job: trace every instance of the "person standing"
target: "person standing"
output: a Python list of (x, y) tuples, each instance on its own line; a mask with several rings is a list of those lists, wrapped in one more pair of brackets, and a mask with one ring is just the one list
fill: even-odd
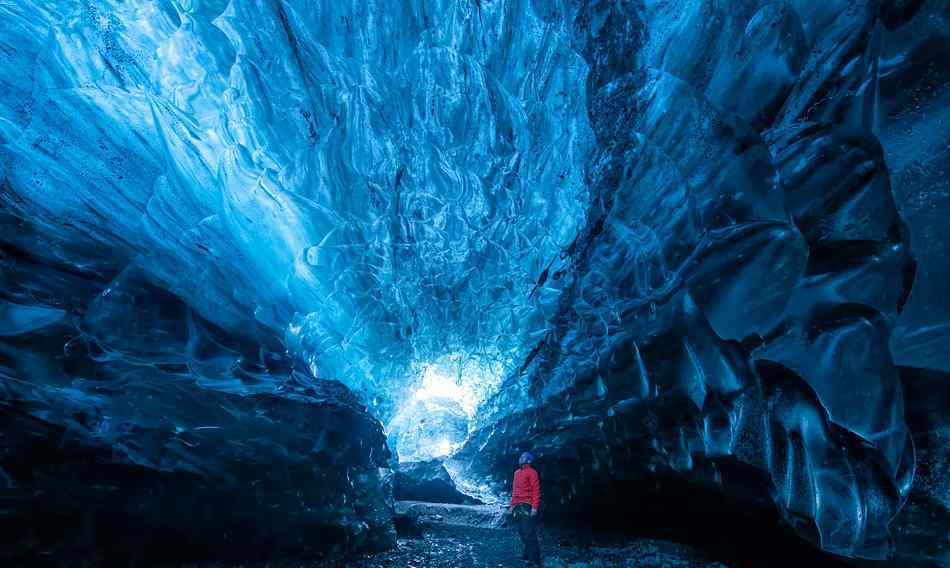
[(517, 526), (524, 548), (523, 559), (533, 566), (540, 566), (540, 552), (537, 533), (537, 517), (540, 504), (541, 493), (539, 476), (536, 470), (532, 467), (533, 457), (530, 452), (524, 452), (519, 458), (519, 466), (514, 475), (510, 505), (509, 510)]

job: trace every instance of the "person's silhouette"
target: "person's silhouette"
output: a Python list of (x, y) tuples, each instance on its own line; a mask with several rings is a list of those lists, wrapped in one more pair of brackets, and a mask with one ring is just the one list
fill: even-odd
[(541, 493), (539, 476), (536, 470), (532, 467), (533, 457), (531, 453), (525, 451), (519, 458), (519, 466), (514, 475), (511, 500), (509, 510), (515, 521), (524, 546), (524, 559), (531, 565), (540, 565), (540, 552), (537, 533), (537, 517), (539, 509)]

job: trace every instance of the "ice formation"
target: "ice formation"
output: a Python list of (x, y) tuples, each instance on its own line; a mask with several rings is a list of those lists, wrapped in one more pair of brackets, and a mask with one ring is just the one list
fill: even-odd
[[(762, 476), (759, 489), (799, 533), (831, 554), (881, 559), (891, 551), (889, 524), (906, 499), (915, 475), (915, 450), (905, 416), (900, 367), (950, 373), (950, 303), (946, 299), (950, 74), (946, 61), (950, 12), (940, 0), (89, 0), (0, 2), (0, 373), (6, 453), (0, 463), (0, 482), (17, 495), (42, 494), (37, 510), (57, 511), (75, 490), (101, 507), (88, 512), (82, 500), (66, 513), (108, 536), (119, 518), (165, 528), (181, 511), (148, 507), (163, 494), (214, 509), (241, 493), (241, 506), (201, 522), (234, 524), (279, 510), (282, 524), (321, 527), (322, 539), (280, 545), (291, 554), (341, 554), (392, 544), (390, 477), (395, 458), (424, 459), (455, 450), (475, 478), (504, 476), (515, 448), (529, 445), (559, 464), (553, 500), (569, 511), (596, 488), (665, 471), (726, 487), (738, 469)], [(35, 538), (50, 555), (90, 543), (53, 534)], [(79, 463), (109, 483), (83, 486)], [(32, 523), (29, 505), (13, 505), (9, 517)], [(447, 380), (457, 388), (442, 397), (432, 383)], [(252, 539), (235, 528), (224, 544)], [(148, 480), (129, 498), (135, 475)], [(130, 501), (151, 515), (121, 510)], [(195, 486), (219, 490), (196, 498)]]

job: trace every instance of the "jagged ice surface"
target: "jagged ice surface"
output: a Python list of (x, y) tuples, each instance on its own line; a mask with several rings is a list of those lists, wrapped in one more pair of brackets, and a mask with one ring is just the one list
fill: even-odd
[[(575, 508), (589, 489), (667, 469), (728, 486), (728, 461), (763, 475), (763, 494), (804, 537), (841, 556), (881, 558), (890, 551), (888, 525), (910, 491), (915, 461), (897, 365), (949, 371), (945, 263), (947, 71), (929, 53), (948, 33), (941, 2), (811, 1), (406, 0), (49, 2), (18, 0), (0, 4), (0, 259), (0, 368), (9, 451), (0, 476), (12, 492), (46, 486), (52, 510), (63, 471), (42, 465), (44, 482), (10, 465), (26, 457), (46, 464), (57, 451), (29, 453), (29, 436), (66, 438), (59, 452), (113, 464), (119, 488), (129, 466), (153, 473), (155, 491), (182, 492), (197, 479), (237, 488), (269, 478), (275, 493), (260, 492), (242, 506), (248, 518), (278, 506), (288, 519), (341, 528), (309, 552), (333, 554), (384, 546), (393, 539), (386, 512), (392, 448), (405, 459), (424, 459), (459, 446), (475, 477), (508, 476), (507, 463), (524, 443), (558, 461), (551, 501)], [(462, 389), (458, 406), (424, 394), (432, 369)], [(435, 433), (420, 418), (435, 406), (443, 415)], [(312, 494), (292, 496), (310, 477), (326, 478)]]

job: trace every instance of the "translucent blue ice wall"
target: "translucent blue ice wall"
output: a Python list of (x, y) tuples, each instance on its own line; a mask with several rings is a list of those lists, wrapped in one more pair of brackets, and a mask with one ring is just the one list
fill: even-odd
[[(586, 66), (558, 31), (536, 16), (530, 6), (457, 2), (324, 2), (4, 2), (2, 122), (5, 203), (12, 214), (29, 221), (35, 242), (21, 244), (50, 261), (110, 278), (132, 263), (146, 272), (150, 280), (181, 297), (202, 316), (233, 334), (259, 329), (276, 336), (318, 376), (339, 378), (389, 414), (390, 393), (400, 393), (400, 381), (416, 378), (409, 366), (456, 352), (508, 363), (520, 359), (525, 339), (545, 327), (543, 293), (528, 296), (539, 277), (573, 239), (588, 203), (582, 168), (591, 139), (582, 96)], [(30, 305), (44, 302), (25, 291), (15, 300)]]
[[(595, 0), (544, 5), (551, 22), (562, 21), (589, 67), (585, 85), (588, 118), (597, 141), (585, 169), (591, 195), (586, 224), (562, 265), (560, 308), (545, 335), (487, 406), (494, 412), (461, 453), (479, 473), (504, 471), (511, 455), (526, 446), (551, 460), (547, 479), (564, 489), (559, 506), (569, 513), (598, 498), (611, 483), (659, 471), (695, 477), (724, 488), (736, 463), (759, 470), (768, 481), (770, 496), (791, 526), (824, 549), (845, 556), (884, 558), (892, 551), (889, 525), (909, 495), (915, 470), (915, 449), (905, 416), (900, 366), (946, 370), (947, 302), (936, 290), (947, 277), (946, 244), (948, 128), (947, 4), (939, 2), (666, 2)], [(935, 437), (933, 471), (946, 471), (946, 446)], [(946, 503), (947, 490), (934, 487), (927, 497)]]
[[(36, 1), (0, 2), (0, 141), (3, 242), (11, 257), (0, 310), (0, 335), (17, 337), (66, 321), (101, 360), (143, 365), (184, 365), (196, 388), (240, 394), (281, 392), (286, 375), (254, 369), (233, 373), (233, 358), (208, 356), (210, 332), (260, 348), (262, 361), (286, 356), (310, 378), (338, 378), (387, 419), (422, 363), (460, 352), (502, 369), (507, 381), (480, 416), (488, 424), (569, 387), (585, 366), (599, 364), (599, 343), (620, 332), (687, 337), (674, 318), (636, 328), (635, 310), (659, 310), (674, 297), (718, 342), (734, 341), (742, 356), (779, 363), (806, 382), (816, 398), (790, 422), (819, 416), (820, 428), (798, 433), (824, 449), (830, 424), (863, 441), (886, 482), (879, 508), (864, 506), (847, 535), (826, 533), (844, 510), (825, 510), (817, 493), (781, 504), (821, 524), (819, 544), (844, 555), (880, 556), (886, 548), (886, 527), (907, 491), (914, 468), (895, 363), (950, 371), (950, 303), (946, 299), (948, 88), (941, 70), (916, 69), (913, 54), (946, 35), (947, 11), (940, 2), (851, 0), (583, 0)], [(523, 375), (547, 341), (570, 355), (543, 377)], [(95, 397), (87, 382), (38, 388), (49, 401)], [(202, 323), (177, 319), (150, 303), (163, 291), (181, 300)], [(743, 381), (710, 383), (703, 376), (689, 383), (695, 406)], [(813, 464), (783, 461), (788, 484)]]

